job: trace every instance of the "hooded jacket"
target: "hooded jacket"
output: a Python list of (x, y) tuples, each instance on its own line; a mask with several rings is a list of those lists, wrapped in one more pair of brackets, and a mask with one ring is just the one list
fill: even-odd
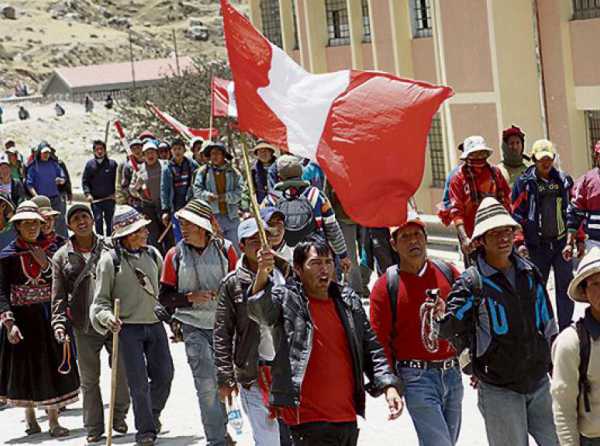
[[(248, 299), (248, 313), (251, 319), (271, 328), (276, 354), (272, 367), (273, 382), (271, 387), (270, 402), (273, 406), (299, 408), (301, 388), (308, 365), (313, 339), (313, 327), (306, 295), (300, 282), (291, 277), (286, 284), (274, 286), (271, 282), (265, 289)], [(349, 343), (354, 379), (354, 398), (356, 413), (364, 417), (365, 411), (365, 390), (373, 396), (378, 396), (389, 386), (395, 386), (402, 395), (402, 383), (389, 367), (384, 351), (371, 328), (359, 296), (351, 289), (332, 282), (329, 291), (330, 297), (334, 302)], [(365, 386), (363, 374), (367, 375), (370, 382)]]

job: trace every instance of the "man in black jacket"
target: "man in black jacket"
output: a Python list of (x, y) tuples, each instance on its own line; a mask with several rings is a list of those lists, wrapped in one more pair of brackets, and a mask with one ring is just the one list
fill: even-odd
[(112, 221), (115, 209), (115, 186), (117, 166), (116, 161), (109, 159), (106, 152), (106, 146), (104, 142), (100, 140), (95, 140), (93, 144), (94, 159), (89, 160), (85, 166), (82, 177), (82, 188), (87, 200), (91, 203), (95, 224), (96, 233), (100, 235), (105, 235), (104, 224), (106, 225), (106, 234), (111, 234), (112, 230)]
[[(360, 299), (356, 293), (333, 282), (335, 270), (332, 250), (322, 238), (316, 237), (299, 243), (294, 250), (293, 269), (299, 279), (291, 279), (284, 285), (275, 284), (270, 275), (274, 268), (274, 257), (271, 251), (261, 250), (258, 259), (258, 269), (252, 291), (254, 295), (247, 301), (250, 318), (271, 328), (276, 356), (272, 365), (273, 377), (269, 401), (277, 410), (285, 422), (290, 425), (295, 446), (324, 445), (352, 446), (357, 444), (358, 436), (356, 416), (365, 414), (365, 389), (375, 396), (385, 393), (391, 420), (399, 417), (402, 411), (401, 384), (389, 367), (383, 350), (371, 328)], [(370, 383), (365, 387), (363, 375), (367, 373)]]
[[(265, 403), (270, 384), (271, 366), (275, 354), (271, 334), (268, 327), (260, 326), (248, 317), (247, 302), (247, 292), (251, 287), (258, 270), (257, 254), (260, 247), (260, 240), (256, 220), (252, 218), (243, 222), (240, 226), (240, 244), (242, 255), (235, 270), (226, 276), (220, 288), (213, 335), (219, 392), (222, 399), (230, 399), (238, 390), (238, 383), (243, 408), (250, 421), (252, 428), (254, 440), (257, 445), (274, 446), (289, 444), (289, 435), (286, 443), (285, 435), (286, 429), (282, 429), (282, 436), (280, 441), (280, 429), (277, 421)], [(276, 262), (277, 274), (283, 284), (290, 267), (286, 262), (278, 258)]]
[[(473, 238), (479, 246), (474, 264), (454, 284), (453, 289), (447, 299), (447, 312), (441, 321), (440, 336), (451, 341), (460, 351), (465, 345), (470, 348), (473, 373), (478, 381), (478, 405), (484, 419), (489, 446), (529, 446), (528, 434), (532, 435), (539, 446), (558, 446), (553, 417), (548, 373), (551, 365), (550, 344), (557, 331), (556, 323), (542, 276), (534, 265), (517, 254), (513, 249), (514, 232), (519, 226), (496, 199), (487, 196), (481, 203), (476, 214)], [(445, 303), (439, 300), (437, 315), (443, 316)]]

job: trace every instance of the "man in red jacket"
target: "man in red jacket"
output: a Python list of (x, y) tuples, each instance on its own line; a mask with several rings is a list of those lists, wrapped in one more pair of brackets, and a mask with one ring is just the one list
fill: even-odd
[(427, 259), (427, 237), (425, 225), (415, 213), (409, 212), (408, 220), (403, 226), (391, 229), (391, 245), (400, 257), (399, 265), (392, 266), (376, 281), (370, 296), (370, 318), (372, 327), (384, 349), (389, 362), (394, 368), (404, 384), (406, 404), (416, 430), (420, 446), (454, 446), (458, 438), (461, 422), (461, 411), (463, 392), (461, 373), (455, 351), (446, 341), (437, 339), (436, 326), (432, 321), (432, 311), (437, 301), (428, 298), (428, 294), (439, 296), (438, 300), (445, 299), (451, 288), (451, 283), (459, 274), (453, 266), (445, 262)]

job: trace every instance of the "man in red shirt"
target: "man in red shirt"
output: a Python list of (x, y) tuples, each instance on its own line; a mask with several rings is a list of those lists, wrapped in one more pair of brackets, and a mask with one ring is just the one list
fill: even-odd
[[(253, 289), (254, 295), (248, 299), (248, 315), (259, 323), (271, 327), (276, 354), (272, 367), (273, 382), (271, 388), (270, 403), (290, 427), (295, 446), (331, 445), (342, 446), (355, 446), (358, 439), (356, 415), (364, 416), (366, 387), (375, 396), (385, 393), (390, 413), (389, 419), (400, 417), (403, 405), (400, 395), (402, 388), (386, 361), (384, 352), (372, 331), (358, 295), (348, 287), (343, 287), (332, 281), (335, 275), (333, 254), (328, 244), (319, 236), (299, 243), (294, 250), (293, 266), (298, 279), (293, 278), (285, 284), (277, 285), (269, 278), (274, 266), (273, 251), (260, 250), (259, 266)], [(365, 387), (363, 375), (367, 374), (371, 382)]]
[(425, 225), (416, 214), (409, 212), (408, 220), (403, 226), (391, 229), (391, 245), (400, 257), (399, 265), (392, 266), (376, 281), (370, 296), (370, 318), (373, 329), (385, 350), (389, 363), (393, 365), (404, 385), (407, 408), (417, 432), (420, 446), (454, 446), (459, 436), (463, 390), (460, 370), (455, 351), (447, 341), (437, 339), (436, 324), (430, 324), (435, 301), (428, 298), (428, 292), (438, 289), (440, 300), (446, 298), (451, 289), (451, 283), (459, 274), (453, 266), (441, 261), (427, 259), (427, 237)]

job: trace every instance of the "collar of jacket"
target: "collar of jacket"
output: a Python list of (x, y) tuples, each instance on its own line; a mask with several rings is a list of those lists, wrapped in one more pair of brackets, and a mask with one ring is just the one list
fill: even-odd
[[(247, 257), (243, 253), (237, 262), (235, 271), (238, 279), (242, 284), (252, 284), (255, 278), (256, 274), (249, 269), (247, 265)], [(290, 265), (284, 260), (278, 257), (275, 257), (275, 267), (282, 273), (284, 277), (288, 277), (290, 270)]]
[[(490, 277), (500, 272), (498, 270), (487, 263), (483, 254), (479, 254), (477, 261), (478, 270), (483, 276)], [(518, 255), (515, 254), (513, 249), (513, 253), (511, 255), (511, 261), (517, 272), (521, 272), (524, 271), (528, 272), (533, 270), (531, 264)]]
[[(101, 245), (100, 241), (105, 241), (105, 237), (98, 235), (94, 233), (93, 235), (94, 239), (94, 242), (92, 248), (92, 253), (96, 251)], [(74, 242), (75, 238), (75, 235), (72, 235), (67, 242), (67, 253), (80, 253), (79, 251), (75, 250)]]
[[(524, 178), (529, 181), (537, 181), (538, 177), (536, 173), (536, 168), (535, 163), (527, 168), (523, 175)], [(550, 174), (550, 178), (554, 179), (558, 181), (562, 184), (564, 180), (563, 177), (563, 173), (554, 167), (551, 168)]]

